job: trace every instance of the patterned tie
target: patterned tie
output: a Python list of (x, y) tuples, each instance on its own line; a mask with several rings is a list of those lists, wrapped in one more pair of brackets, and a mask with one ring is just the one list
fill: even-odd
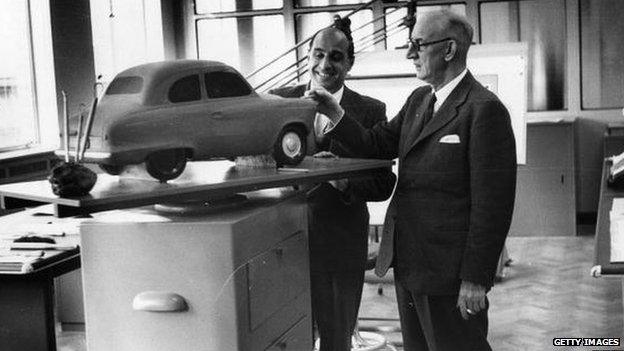
[(432, 96), (426, 111), (423, 117), (423, 129), (432, 118), (434, 113), (434, 106), (437, 99), (434, 93), (432, 93)]
[(315, 138), (317, 145), (322, 148), (326, 145), (327, 139), (324, 133), (326, 127), (330, 119), (321, 113), (317, 113), (315, 119), (314, 124), (315, 134)]

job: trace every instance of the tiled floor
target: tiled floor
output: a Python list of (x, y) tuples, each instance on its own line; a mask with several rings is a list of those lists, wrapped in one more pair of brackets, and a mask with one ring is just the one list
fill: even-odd
[[(592, 266), (594, 241), (592, 236), (571, 237), (510, 237), (506, 243), (513, 263), (505, 272), (506, 276), (501, 283), (497, 284), (488, 295), (491, 305), (489, 314), (490, 325), (488, 338), (494, 351), (539, 351), (552, 349), (553, 337), (624, 337), (624, 328), (622, 308), (621, 280), (611, 278), (593, 278), (588, 274)], [(383, 295), (377, 295), (377, 286), (366, 284), (360, 317), (373, 318), (396, 319), (398, 315), (394, 302), (394, 288), (384, 284)], [(369, 330), (381, 326), (388, 340), (398, 346), (402, 345), (398, 322), (390, 320), (361, 321), (362, 328)]]
[[(489, 294), (491, 305), (489, 339), (495, 351), (538, 351), (552, 349), (552, 337), (624, 337), (621, 288), (620, 279), (594, 278), (589, 276), (593, 258), (593, 236), (579, 236), (574, 237), (512, 237), (508, 239), (507, 246), (513, 262), (506, 272), (506, 277)], [(382, 285), (382, 295), (378, 294), (379, 284), (365, 284), (359, 323), (362, 330), (375, 329), (400, 348), (401, 339), (393, 286), (389, 284)], [(58, 339), (59, 351), (86, 351), (84, 332), (61, 332)]]

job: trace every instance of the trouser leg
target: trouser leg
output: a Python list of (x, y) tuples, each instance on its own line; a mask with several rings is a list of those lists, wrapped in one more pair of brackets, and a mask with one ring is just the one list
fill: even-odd
[(361, 299), (364, 271), (348, 271), (346, 272), (312, 272), (311, 277), (312, 299), (312, 312), (317, 325), (320, 338), (320, 351), (351, 351), (351, 338), (356, 322)]

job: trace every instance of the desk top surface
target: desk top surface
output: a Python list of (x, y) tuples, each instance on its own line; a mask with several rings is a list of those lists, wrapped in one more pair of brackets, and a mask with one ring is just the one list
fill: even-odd
[[(51, 204), (0, 217), (0, 281), (13, 277), (22, 276), (26, 277), (35, 276), (54, 277), (79, 267), (79, 225), (90, 218), (55, 218)], [(36, 236), (54, 240), (55, 244), (43, 243), (14, 243), (15, 238)]]

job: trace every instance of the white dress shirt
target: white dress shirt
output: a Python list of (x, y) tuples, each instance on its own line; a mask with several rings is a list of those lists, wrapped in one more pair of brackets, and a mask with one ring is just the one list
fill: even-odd
[(448, 97), (457, 86), (467, 73), (467, 69), (464, 69), (460, 74), (445, 85), (441, 88), (436, 91), (432, 88), (437, 99), (434, 105), (434, 113), (438, 111), (441, 106)]

